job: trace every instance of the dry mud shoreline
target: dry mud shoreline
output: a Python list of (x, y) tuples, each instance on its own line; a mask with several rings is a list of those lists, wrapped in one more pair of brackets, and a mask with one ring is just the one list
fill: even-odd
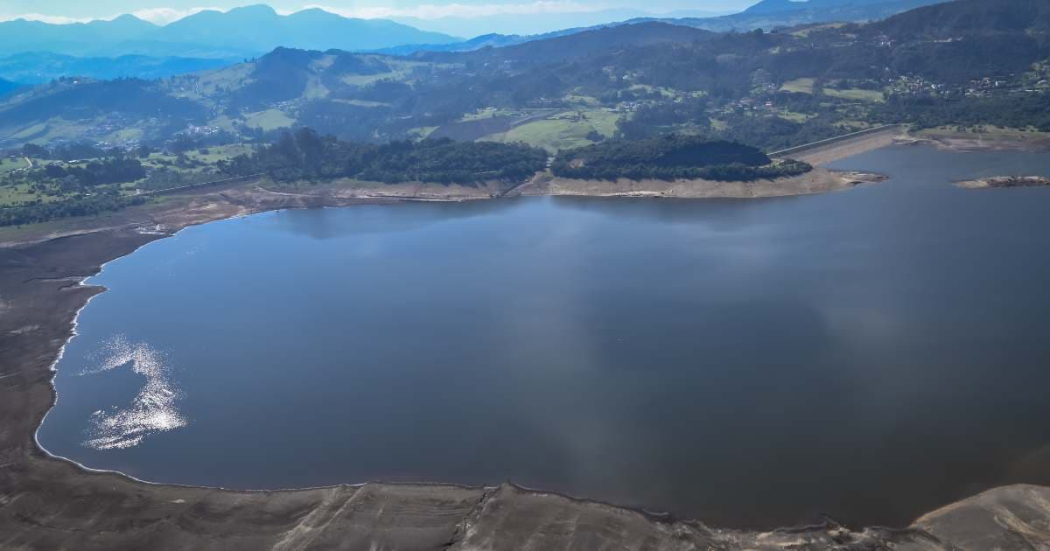
[(861, 184), (883, 182), (885, 177), (875, 174), (834, 171), (815, 167), (811, 172), (798, 176), (773, 180), (759, 180), (748, 182), (727, 182), (696, 180), (663, 181), (659, 180), (571, 180), (554, 177), (538, 178), (512, 191), (513, 194), (525, 196), (579, 196), (602, 197), (639, 197), (701, 199), (722, 198), (741, 199), (764, 198), (816, 194), (844, 190)]
[(52, 368), (73, 331), (77, 312), (102, 288), (80, 284), (106, 263), (187, 226), (267, 210), (395, 201), (407, 197), (430, 200), (481, 199), (505, 194), (508, 190), (489, 188), (456, 190), (457, 197), (426, 196), (426, 189), (386, 189), (383, 196), (333, 186), (308, 195), (294, 190), (271, 191), (251, 186), (169, 198), (160, 208), (136, 209), (83, 226), (22, 236), (22, 243), (0, 247), (0, 549), (440, 549), (463, 550), (498, 549), (674, 549), (898, 549), (902, 550), (993, 549), (1050, 549), (1050, 488), (1020, 485), (996, 489), (930, 513), (903, 529), (872, 528), (852, 530), (829, 521), (819, 525), (762, 532), (718, 529), (703, 524), (506, 484), (490, 488), (432, 484), (369, 484), (302, 490), (249, 492), (143, 483), (116, 473), (90, 472), (70, 462), (50, 457), (38, 447), (33, 434), (55, 399)]
[(954, 185), (961, 188), (974, 189), (1008, 188), (1023, 187), (1043, 187), (1050, 186), (1050, 178), (1038, 176), (1003, 176), (958, 182)]

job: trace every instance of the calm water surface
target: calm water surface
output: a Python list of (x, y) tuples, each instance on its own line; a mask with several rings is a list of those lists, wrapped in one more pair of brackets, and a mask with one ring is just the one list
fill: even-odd
[(960, 190), (948, 185), (952, 180), (1004, 174), (1050, 174), (1050, 155), (1008, 152), (957, 154), (922, 148), (890, 148), (841, 161), (837, 167), (887, 172), (891, 182), (823, 196), (751, 201), (685, 201), (534, 198), (467, 204), (416, 204), (270, 213), (191, 228), (110, 264), (90, 282), (111, 288), (82, 311), (77, 332), (57, 368), (58, 402), (38, 434), (46, 449), (96, 468), (115, 469), (155, 481), (247, 488), (282, 488), (377, 480), (498, 483), (504, 480), (739, 526), (809, 522), (823, 512), (846, 522), (903, 525), (924, 511), (1007, 481), (1050, 484), (1050, 337), (1050, 189)]

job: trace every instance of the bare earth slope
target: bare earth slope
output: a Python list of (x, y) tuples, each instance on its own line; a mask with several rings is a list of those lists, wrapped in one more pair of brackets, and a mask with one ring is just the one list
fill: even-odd
[(727, 198), (744, 199), (814, 194), (843, 190), (860, 184), (884, 181), (884, 177), (872, 174), (832, 171), (820, 167), (802, 175), (774, 180), (738, 181), (731, 182), (700, 180), (680, 180), (674, 181), (621, 179), (616, 181), (567, 179), (555, 177), (539, 178), (514, 190), (511, 194), (530, 195), (569, 195), (611, 197), (653, 197), (698, 199), (707, 198)]
[(971, 189), (1008, 188), (1017, 187), (1039, 187), (1050, 186), (1050, 178), (1035, 176), (1005, 176), (1001, 177), (997, 177), (958, 182), (955, 185), (959, 187)]

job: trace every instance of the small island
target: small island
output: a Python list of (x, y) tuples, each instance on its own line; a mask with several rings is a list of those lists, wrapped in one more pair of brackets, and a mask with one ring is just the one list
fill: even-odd
[(956, 183), (956, 187), (970, 189), (1009, 188), (1050, 186), (1050, 177), (1038, 176), (1003, 176), (999, 177), (988, 178), (965, 181)]

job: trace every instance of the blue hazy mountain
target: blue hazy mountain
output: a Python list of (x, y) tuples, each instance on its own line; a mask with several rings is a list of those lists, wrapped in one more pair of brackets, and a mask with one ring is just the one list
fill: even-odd
[(948, 1), (944, 0), (763, 0), (742, 12), (726, 15), (712, 15), (698, 11), (685, 11), (671, 12), (658, 17), (650, 16), (629, 18), (630, 10), (623, 10), (597, 13), (616, 13), (624, 17), (589, 26), (576, 25), (555, 31), (535, 34), (486, 34), (461, 42), (433, 44), (407, 44), (376, 50), (383, 53), (406, 55), (419, 51), (442, 52), (466, 52), (488, 47), (503, 47), (553, 38), (606, 27), (649, 22), (661, 22), (719, 32), (782, 28), (833, 22), (861, 22), (878, 20), (916, 8)]
[(6, 95), (16, 89), (20, 87), (19, 83), (14, 82), (0, 78), (0, 97)]
[(781, 28), (832, 22), (862, 22), (879, 20), (920, 7), (946, 2), (950, 0), (810, 0), (806, 1), (786, 0), (763, 0), (740, 13), (717, 17), (655, 18), (647, 18), (639, 20), (656, 20), (694, 27), (718, 32)]
[(458, 36), (473, 37), (489, 34), (516, 35), (539, 35), (566, 29), (598, 26), (635, 18), (653, 16), (652, 12), (636, 9), (624, 9), (620, 8), (580, 12), (554, 13), (511, 14), (500, 14), (472, 17), (461, 17), (451, 16), (429, 19), (410, 17), (395, 17), (394, 20), (417, 28)]
[(126, 78), (154, 79), (218, 68), (240, 62), (240, 58), (221, 59), (217, 58), (155, 57), (136, 55), (127, 55), (116, 57), (78, 57), (47, 52), (26, 52), (0, 58), (0, 78), (23, 84), (39, 84), (63, 77), (85, 77), (103, 80)]
[(98, 20), (87, 23), (53, 24), (19, 19), (0, 23), (0, 54), (11, 54), (30, 51), (47, 51), (60, 53), (79, 54), (106, 44), (117, 44), (128, 41), (136, 40), (156, 31), (159, 27), (130, 15), (124, 15), (110, 21)]
[(319, 9), (308, 9), (285, 16), (280, 15), (269, 6), (254, 5), (223, 12), (206, 10), (164, 26), (157, 26), (127, 14), (110, 21), (96, 21), (80, 24), (60, 25), (21, 20), (0, 23), (0, 56), (28, 52), (47, 52), (80, 56), (113, 57), (128, 55), (144, 55), (156, 57), (234, 58), (255, 57), (279, 47), (311, 49), (373, 50), (407, 44), (441, 44), (460, 41), (461, 39), (440, 33), (424, 31), (388, 20), (347, 18)]
[[(285, 127), (306, 126), (349, 139), (371, 141), (403, 139), (437, 128), (444, 136), (471, 139), (507, 132), (526, 112), (539, 108), (570, 109), (585, 97), (589, 108), (618, 109), (629, 102), (652, 106), (635, 113), (616, 129), (643, 135), (669, 126), (709, 120), (707, 105), (717, 105), (719, 116), (740, 117), (731, 129), (740, 139), (773, 144), (765, 135), (787, 136), (807, 129), (826, 137), (842, 130), (827, 123), (806, 127), (773, 113), (761, 118), (735, 111), (742, 100), (755, 101), (757, 76), (774, 86), (804, 79), (830, 83), (808, 93), (769, 89), (756, 92), (820, 117), (862, 113), (875, 123), (907, 117), (928, 125), (983, 124), (1050, 129), (1045, 95), (1024, 93), (960, 101), (977, 80), (1010, 77), (1020, 84), (1033, 67), (1050, 57), (1050, 3), (1045, 0), (959, 0), (912, 10), (875, 23), (822, 25), (807, 32), (718, 32), (658, 22), (615, 25), (511, 45), (458, 52), (418, 52), (406, 58), (331, 49), (323, 51), (283, 48), (229, 67), (162, 79), (57, 79), (0, 100), (0, 145), (19, 145), (29, 140), (52, 140), (139, 141), (163, 143), (193, 124), (230, 139), (259, 138)], [(829, 94), (833, 82), (856, 86), (850, 90), (883, 91), (907, 78), (935, 84), (938, 94), (912, 100), (910, 95), (889, 94), (860, 106), (851, 99)], [(508, 113), (477, 122), (473, 115), (484, 109)]]

